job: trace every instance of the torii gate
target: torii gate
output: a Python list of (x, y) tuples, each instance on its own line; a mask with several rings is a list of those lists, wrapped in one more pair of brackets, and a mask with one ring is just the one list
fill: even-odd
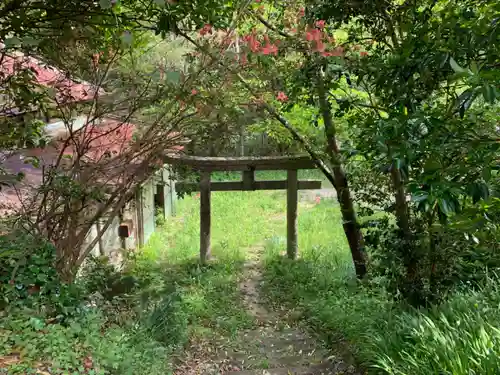
[[(317, 180), (298, 181), (298, 169), (315, 169), (315, 163), (307, 156), (282, 157), (210, 157), (176, 156), (166, 156), (165, 162), (174, 165), (189, 166), (201, 173), (200, 183), (177, 182), (176, 185), (189, 190), (200, 192), (200, 259), (203, 264), (210, 256), (211, 244), (210, 240), (211, 228), (211, 191), (243, 191), (266, 190), (287, 190), (287, 257), (295, 259), (297, 255), (297, 221), (298, 189), (321, 189), (321, 181)], [(256, 181), (254, 173), (257, 170), (287, 170), (287, 180)], [(211, 173), (216, 171), (242, 171), (242, 181), (211, 182)]]

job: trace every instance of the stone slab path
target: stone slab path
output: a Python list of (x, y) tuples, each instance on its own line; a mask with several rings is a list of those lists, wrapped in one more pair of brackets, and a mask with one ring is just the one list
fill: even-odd
[[(347, 364), (321, 346), (317, 340), (300, 328), (288, 324), (285, 319), (276, 312), (268, 310), (260, 297), (261, 273), (261, 266), (258, 257), (263, 251), (263, 247), (256, 246), (248, 251), (253, 258), (246, 261), (244, 275), (240, 284), (240, 288), (246, 308), (256, 321), (252, 328), (238, 333), (237, 337), (221, 339), (222, 341), (207, 343), (203, 346), (197, 345), (194, 351), (188, 351), (188, 356), (174, 374), (179, 375), (327, 375), (337, 375), (346, 374), (361, 375), (354, 367)], [(210, 353), (210, 348), (218, 348), (213, 350)], [(200, 347), (204, 348), (201, 353)]]

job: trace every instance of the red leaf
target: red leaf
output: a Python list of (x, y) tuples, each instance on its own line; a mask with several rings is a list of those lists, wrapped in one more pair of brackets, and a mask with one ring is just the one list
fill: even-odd
[(316, 22), (316, 26), (320, 29), (323, 29), (325, 27), (326, 21), (324, 20), (319, 20)]
[(212, 33), (212, 26), (210, 24), (206, 24), (203, 26), (204, 27), (200, 29), (199, 34), (203, 36)]
[(288, 100), (288, 96), (283, 92), (281, 91), (279, 92), (278, 92), (277, 96), (277, 100), (283, 102), (287, 101)]

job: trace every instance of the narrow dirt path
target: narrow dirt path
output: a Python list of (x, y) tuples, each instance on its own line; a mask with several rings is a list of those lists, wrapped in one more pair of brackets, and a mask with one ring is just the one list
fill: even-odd
[(213, 342), (203, 343), (203, 352), (199, 352), (200, 346), (196, 346), (197, 350), (191, 352), (184, 362), (185, 366), (176, 371), (175, 375), (213, 375), (217, 374), (224, 375), (325, 375), (358, 374), (353, 366), (349, 366), (339, 358), (334, 356), (320, 345), (317, 341), (302, 329), (289, 325), (286, 320), (277, 313), (267, 309), (260, 296), (261, 270), (260, 256), (263, 252), (263, 246), (255, 246), (248, 250), (249, 258), (246, 263), (243, 277), (240, 284), (240, 288), (245, 306), (255, 322), (252, 328), (238, 333), (237, 337), (229, 338), (222, 338)]
[(249, 358), (242, 366), (247, 370), (226, 372), (227, 375), (324, 375), (356, 374), (354, 367), (347, 365), (339, 359), (332, 356), (328, 351), (321, 347), (316, 340), (303, 330), (289, 325), (284, 318), (277, 313), (267, 309), (260, 298), (261, 272), (261, 265), (258, 257), (265, 250), (261, 247), (253, 247), (249, 253), (254, 257), (246, 262), (245, 277), (240, 286), (246, 307), (256, 320), (257, 328), (243, 333), (246, 342), (255, 344), (247, 346)]

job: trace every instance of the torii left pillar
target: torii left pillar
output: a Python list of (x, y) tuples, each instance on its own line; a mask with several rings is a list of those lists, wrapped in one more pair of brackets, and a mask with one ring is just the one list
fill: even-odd
[(211, 248), (211, 177), (211, 173), (208, 171), (201, 171), (200, 188), (200, 261), (204, 264), (210, 258)]

